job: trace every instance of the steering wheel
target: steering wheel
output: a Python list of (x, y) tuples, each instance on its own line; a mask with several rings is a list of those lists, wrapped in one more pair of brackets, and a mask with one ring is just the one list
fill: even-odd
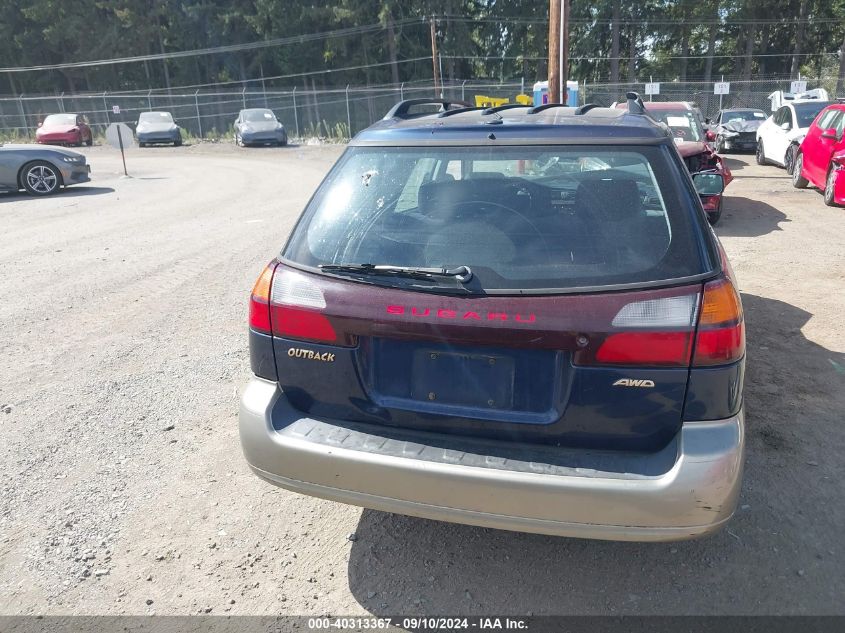
[[(517, 210), (497, 202), (482, 200), (470, 200), (455, 203), (449, 207), (456, 210), (465, 207), (494, 208), (503, 210), (518, 217), (531, 228), (534, 233), (539, 237), (545, 253), (546, 263), (550, 264), (552, 263), (549, 249), (545, 237), (538, 227), (527, 217)], [(521, 188), (521, 184), (516, 186)]]

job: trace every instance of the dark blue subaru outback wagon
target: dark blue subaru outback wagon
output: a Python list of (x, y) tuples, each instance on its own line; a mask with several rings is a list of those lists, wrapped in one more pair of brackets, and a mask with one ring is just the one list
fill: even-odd
[(259, 477), (296, 492), (381, 510), (495, 528), (578, 537), (631, 540), (675, 540), (711, 533), (732, 517), (740, 489), (744, 450), (742, 394), (745, 348), (743, 314), (736, 283), (722, 247), (708, 225), (698, 194), (721, 193), (721, 176), (709, 172), (689, 175), (666, 127), (647, 116), (636, 94), (630, 93), (628, 110), (556, 105), (476, 108), (444, 101), (406, 100), (354, 139), (312, 198), (283, 249), (258, 278), (250, 299), (249, 334), (253, 377), (243, 392), (239, 431), (246, 460)]

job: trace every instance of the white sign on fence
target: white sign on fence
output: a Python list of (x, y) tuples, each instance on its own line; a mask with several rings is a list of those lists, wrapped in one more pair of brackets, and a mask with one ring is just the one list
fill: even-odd
[(660, 82), (655, 82), (653, 83), (645, 83), (645, 95), (660, 95)]
[(730, 82), (716, 82), (714, 85), (714, 94), (719, 95), (730, 94)]
[(806, 80), (796, 80), (791, 82), (790, 92), (795, 93), (801, 93), (807, 91), (807, 84)]
[(116, 105), (114, 105), (113, 107), (112, 105), (112, 110), (113, 114), (118, 115), (120, 114), (120, 106)]

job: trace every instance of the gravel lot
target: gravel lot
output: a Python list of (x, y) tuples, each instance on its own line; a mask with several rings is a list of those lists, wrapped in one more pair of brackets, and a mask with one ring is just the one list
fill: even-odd
[(826, 208), (818, 192), (793, 190), (784, 171), (755, 165), (751, 156), (731, 157), (735, 175), (719, 230), (741, 284), (748, 325), (747, 411), (748, 457), (741, 507), (727, 530), (706, 540), (670, 544), (607, 543), (517, 534), (384, 514), (304, 497), (272, 487), (252, 476), (242, 458), (237, 433), (237, 397), (249, 374), (246, 338), (246, 297), (257, 275), (278, 249), (308, 197), (340, 151), (336, 146), (245, 150), (215, 145), (130, 151), (127, 161), (132, 179), (121, 178), (120, 155), (108, 148), (88, 148), (94, 181), (45, 200), (0, 193), (0, 606), (2, 614), (397, 614), (529, 614), (845, 614), (845, 504), (841, 503), (845, 473), (845, 247), (845, 210)]

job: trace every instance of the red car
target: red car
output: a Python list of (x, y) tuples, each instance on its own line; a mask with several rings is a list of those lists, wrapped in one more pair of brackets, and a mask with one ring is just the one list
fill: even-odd
[[(667, 125), (673, 134), (675, 145), (690, 173), (705, 171), (713, 171), (721, 175), (726, 187), (732, 180), (732, 174), (722, 159), (707, 142), (703, 122), (699, 110), (687, 102), (644, 102), (645, 110), (655, 119)], [(710, 224), (716, 224), (721, 216), (723, 195), (719, 194), (701, 196), (703, 206)], [(616, 108), (627, 108), (625, 103), (616, 104)]]
[(48, 115), (38, 126), (36, 133), (36, 141), (43, 144), (62, 145), (75, 145), (80, 146), (84, 144), (91, 147), (93, 141), (92, 132), (84, 115), (80, 114), (64, 113)]
[(824, 192), (824, 202), (829, 206), (845, 205), (845, 141), (842, 136), (845, 131), (845, 102), (829, 106), (820, 112), (812, 124), (799, 148), (792, 177), (792, 183), (797, 188), (805, 188), (809, 185), (813, 185)]

